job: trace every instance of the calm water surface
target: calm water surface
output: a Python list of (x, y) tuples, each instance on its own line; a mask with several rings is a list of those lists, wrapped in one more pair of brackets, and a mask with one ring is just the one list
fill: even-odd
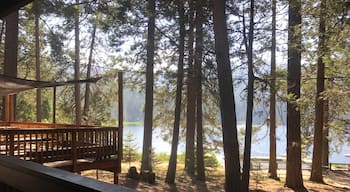
[[(268, 157), (269, 153), (269, 136), (268, 138), (269, 133), (266, 128), (262, 128), (260, 131), (253, 136), (252, 151), (251, 150), (252, 157)], [(350, 164), (350, 157), (346, 156), (350, 154), (350, 144), (344, 144), (343, 146), (339, 147), (341, 151), (337, 152), (331, 152), (330, 161), (332, 163), (345, 163)], [(160, 135), (160, 129), (156, 128), (153, 132), (152, 145), (156, 152), (166, 152), (170, 154), (171, 146), (168, 142), (163, 141)], [(277, 142), (277, 156), (281, 157), (285, 157), (286, 153), (286, 130), (285, 126), (278, 127), (276, 132)], [(125, 126), (124, 129), (124, 137), (125, 139), (128, 132), (132, 132), (135, 139), (138, 147), (138, 151), (142, 151), (143, 131), (143, 126)], [(184, 144), (181, 142), (178, 148), (179, 152), (184, 152), (185, 148)], [(310, 153), (308, 157), (306, 157), (310, 159), (312, 155), (312, 149), (309, 149)], [(223, 153), (219, 153), (217, 158), (223, 158)], [(331, 144), (331, 148), (334, 149), (335, 147)]]

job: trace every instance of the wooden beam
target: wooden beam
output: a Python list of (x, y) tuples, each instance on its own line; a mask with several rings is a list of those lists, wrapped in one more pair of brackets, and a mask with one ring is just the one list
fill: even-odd
[(0, 18), (2, 19), (13, 12), (18, 10), (22, 7), (33, 1), (34, 0), (2, 0), (0, 4)]
[(21, 160), (17, 158), (13, 157), (0, 155), (0, 183), (6, 185), (10, 188), (25, 192), (28, 191), (45, 192), (43, 191), (58, 192), (73, 192), (77, 191), (92, 192), (113, 192), (117, 191), (122, 192), (131, 192), (135, 190), (120, 186), (98, 181), (90, 178), (84, 177), (65, 171), (49, 167), (46, 167), (39, 164), (28, 161)]

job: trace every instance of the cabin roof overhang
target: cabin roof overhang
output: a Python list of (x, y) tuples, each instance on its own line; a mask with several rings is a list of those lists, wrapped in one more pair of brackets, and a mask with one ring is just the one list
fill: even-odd
[(3, 19), (8, 15), (15, 11), (20, 9), (22, 7), (33, 1), (34, 0), (2, 0), (0, 3), (0, 18)]
[(79, 83), (96, 83), (99, 79), (100, 81), (101, 77), (97, 77), (88, 79), (80, 80), (73, 80), (61, 82), (51, 81), (41, 81), (31, 80), (19, 78), (3, 75), (0, 74), (0, 96), (3, 96), (15, 94), (19, 92), (31, 89), (38, 88), (44, 88), (62, 86)]

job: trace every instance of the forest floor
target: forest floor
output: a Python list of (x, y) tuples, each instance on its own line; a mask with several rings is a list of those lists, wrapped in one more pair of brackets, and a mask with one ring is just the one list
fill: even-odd
[[(165, 164), (158, 165), (155, 170), (156, 176), (156, 184), (150, 184), (137, 180), (127, 178), (126, 174), (128, 165), (123, 165), (122, 173), (119, 176), (119, 183), (120, 185), (135, 189), (141, 192), (184, 192), (209, 192), (213, 191), (218, 192), (224, 192), (224, 173), (222, 168), (217, 168), (206, 172), (207, 179), (206, 182), (199, 182), (186, 175), (182, 166), (178, 167), (178, 171), (174, 185), (170, 185), (164, 182), (165, 178), (167, 165)], [(309, 192), (328, 191), (337, 191), (341, 192), (350, 191), (350, 171), (345, 170), (327, 171), (324, 174), (324, 178), (325, 184), (316, 183), (309, 181), (310, 174), (309, 170), (303, 170), (304, 185)], [(256, 170), (251, 172), (250, 191), (258, 191), (262, 192), (266, 191), (279, 192), (288, 192), (294, 190), (284, 187), (285, 175), (285, 170), (279, 170), (278, 173), (280, 181), (269, 179), (267, 175), (267, 170)], [(113, 183), (113, 174), (109, 172), (99, 170), (98, 173), (99, 180), (104, 182)], [(82, 175), (96, 179), (96, 170), (91, 170), (89, 171), (84, 171)]]

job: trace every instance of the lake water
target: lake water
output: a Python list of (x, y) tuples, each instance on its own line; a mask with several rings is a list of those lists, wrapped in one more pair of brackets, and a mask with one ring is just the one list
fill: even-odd
[[(253, 136), (252, 140), (253, 140), (251, 152), (252, 157), (269, 157), (269, 131), (265, 128), (263, 128)], [(330, 163), (345, 163), (350, 164), (350, 157), (345, 156), (350, 154), (350, 144), (345, 144), (340, 147), (340, 152), (331, 152), (330, 157)], [(286, 154), (286, 130), (285, 126), (281, 126), (277, 128), (276, 135), (277, 157), (284, 157)], [(155, 128), (153, 132), (152, 145), (156, 152), (165, 152), (170, 154), (171, 146), (168, 142), (163, 141), (160, 135), (160, 129)], [(135, 139), (138, 147), (138, 151), (142, 151), (143, 135), (143, 126), (125, 126), (124, 129), (124, 137), (125, 139), (128, 132), (132, 132)], [(184, 143), (180, 143), (178, 148), (179, 152), (184, 152), (185, 148)], [(222, 152), (218, 154), (218, 158), (221, 159), (224, 157)], [(332, 149), (334, 149), (333, 143), (330, 143)], [(311, 154), (307, 158), (311, 159)], [(238, 127), (244, 127), (242, 124)]]

